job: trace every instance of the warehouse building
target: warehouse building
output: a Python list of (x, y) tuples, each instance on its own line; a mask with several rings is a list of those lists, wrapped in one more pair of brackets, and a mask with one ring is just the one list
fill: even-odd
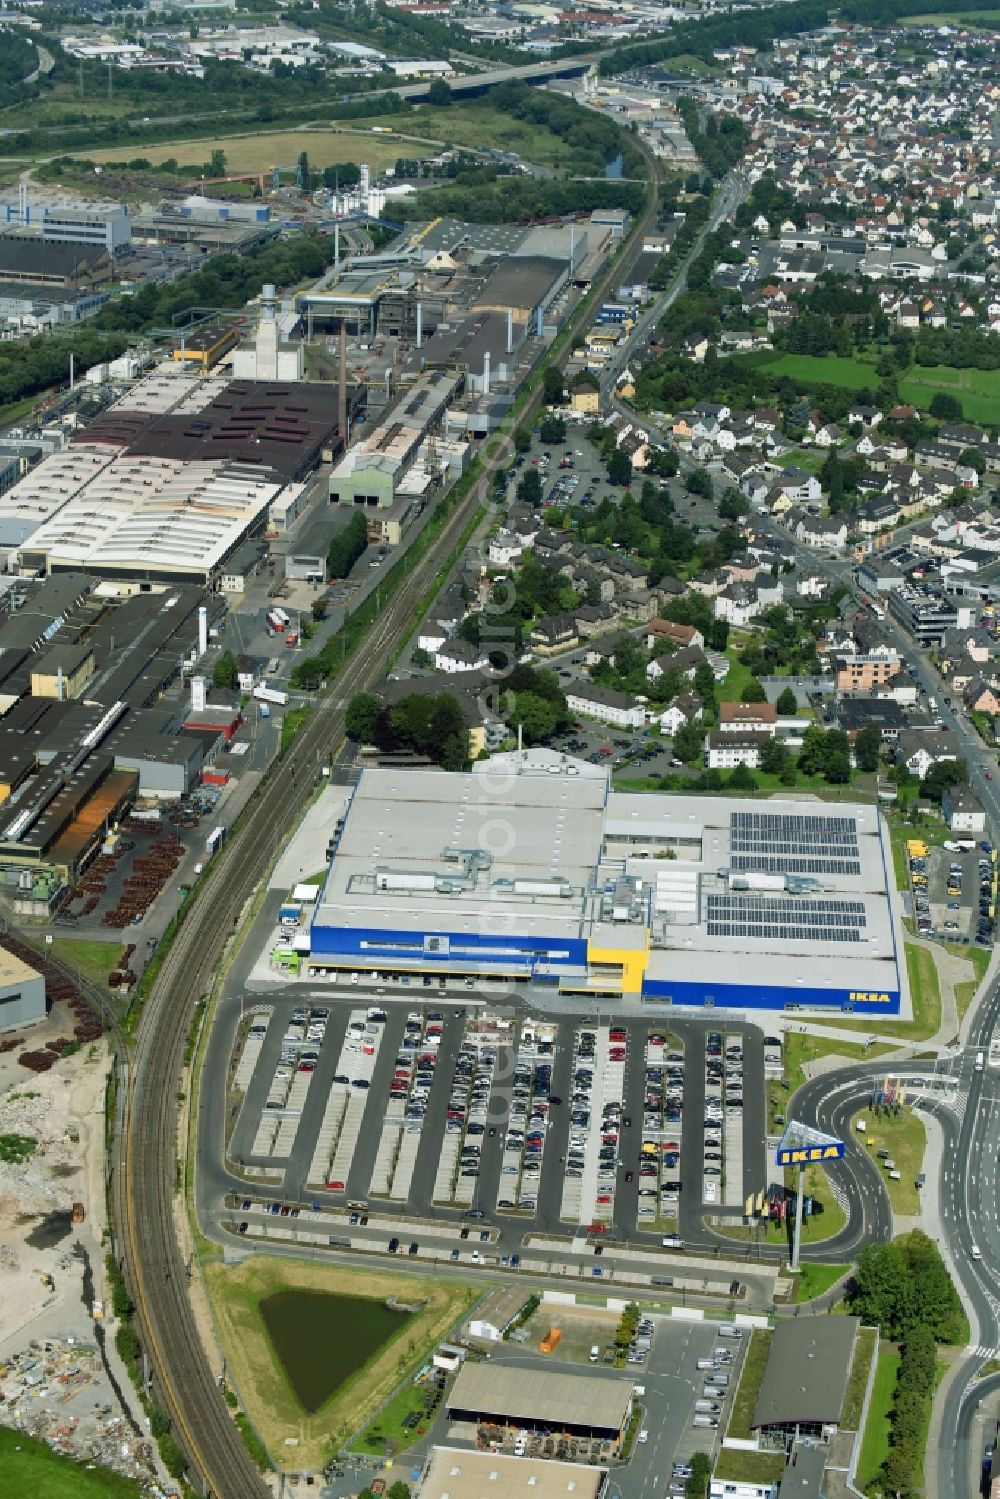
[(596, 1465), (528, 1459), (450, 1447), (434, 1447), (419, 1486), (419, 1499), (483, 1499), (484, 1494), (500, 1492), (507, 1499), (599, 1499), (608, 1471)]
[(861, 1319), (847, 1316), (777, 1320), (751, 1424), (753, 1430), (768, 1437), (789, 1440), (806, 1435), (828, 1439), (835, 1435), (841, 1423)]
[(18, 957), (0, 944), (0, 1033), (17, 1029), (46, 1018), (45, 978)]
[(81, 571), (107, 578), (214, 584), (230, 556), (267, 529), (270, 507), (280, 500), (292, 510), (312, 468), (338, 451), (335, 391), (316, 384), (236, 381), (157, 373), (144, 380), (75, 437), (67, 449), (44, 460), (0, 498), (0, 544), (16, 551), (16, 568), (26, 575)]
[(366, 770), (355, 790), (311, 927), (312, 972), (358, 970), (505, 979), (599, 999), (638, 995), (685, 1006), (798, 1010), (804, 1006), (895, 1015), (908, 1002), (899, 913), (886, 834), (876, 806), (814, 802), (627, 794), (611, 790), (605, 768), (543, 750), (494, 756), (466, 774), (432, 771)]
[(625, 1431), (632, 1408), (632, 1384), (582, 1373), (502, 1365), (465, 1363), (459, 1374), (448, 1399), (448, 1415), (453, 1421), (504, 1428), (558, 1433), (617, 1442)]

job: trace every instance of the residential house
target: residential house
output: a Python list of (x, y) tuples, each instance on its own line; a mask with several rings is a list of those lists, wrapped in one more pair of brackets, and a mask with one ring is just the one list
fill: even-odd
[(969, 710), (992, 716), (1000, 715), (1000, 690), (981, 678), (976, 678), (967, 685), (963, 693), (963, 701)]
[(778, 715), (776, 705), (770, 702), (756, 702), (724, 701), (719, 704), (719, 732), (725, 734), (729, 733), (760, 732), (772, 738), (775, 734)]
[(706, 749), (708, 767), (714, 769), (732, 769), (739, 765), (744, 765), (751, 769), (757, 769), (760, 764), (761, 753), (772, 737), (765, 733), (749, 731), (730, 733), (712, 731), (708, 734)]
[(946, 760), (955, 761), (960, 757), (957, 737), (951, 730), (943, 729), (933, 732), (916, 729), (908, 729), (899, 734), (895, 750), (895, 765), (903, 765), (922, 781), (933, 764)]
[(436, 670), (449, 674), (453, 674), (484, 670), (488, 663), (488, 657), (483, 650), (460, 638), (446, 640), (433, 655), (433, 663)]
[(678, 695), (659, 717), (660, 734), (673, 737), (685, 723), (701, 720), (703, 711), (702, 703), (694, 693), (686, 692)]
[(645, 708), (627, 694), (593, 684), (576, 683), (567, 691), (566, 700), (570, 712), (589, 717), (622, 729), (635, 729), (643, 727), (645, 720)]
[(531, 630), (528, 639), (529, 646), (542, 656), (575, 646), (580, 642), (574, 617), (569, 614), (561, 613), (541, 619)]
[(696, 646), (703, 649), (705, 642), (702, 632), (698, 628), (657, 617), (650, 621), (645, 631), (645, 643), (647, 650), (653, 650), (660, 642), (669, 641), (679, 647)]
[(966, 786), (959, 785), (946, 789), (942, 801), (942, 811), (949, 830), (954, 833), (983, 833), (986, 828), (986, 819), (984, 807)]

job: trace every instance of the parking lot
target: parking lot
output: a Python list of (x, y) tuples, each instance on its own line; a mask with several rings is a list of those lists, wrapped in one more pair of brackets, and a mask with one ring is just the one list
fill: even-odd
[(915, 840), (908, 849), (908, 869), (914, 918), (918, 932), (926, 936), (937, 936), (949, 941), (991, 944), (994, 930), (995, 898), (995, 874), (991, 845), (985, 841), (975, 843), (970, 839), (949, 841), (951, 846), (924, 845)]
[(357, 1201), (396, 1215), (475, 1214), (514, 1243), (528, 1230), (565, 1233), (568, 1226), (624, 1240), (682, 1232), (683, 1205), (696, 1215), (706, 1206), (738, 1206), (763, 1175), (763, 1045), (759, 1031), (745, 1024), (712, 1031), (701, 1020), (674, 1020), (670, 1031), (649, 1021), (516, 1018), (512, 1010), (466, 1007), (401, 988), (384, 1006), (355, 993), (291, 997), (287, 991), (255, 1002), (239, 1029), (229, 1068), (229, 1159), (249, 1181), (265, 1183), (289, 1199), (335, 1206)]

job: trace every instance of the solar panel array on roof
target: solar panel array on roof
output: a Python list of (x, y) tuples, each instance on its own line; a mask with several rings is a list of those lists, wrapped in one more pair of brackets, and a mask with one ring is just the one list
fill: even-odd
[(839, 899), (800, 899), (752, 894), (709, 894), (707, 898), (707, 928), (709, 936), (750, 937), (764, 939), (857, 943), (863, 940), (862, 932), (867, 924), (865, 905), (861, 900)]
[(831, 816), (786, 815), (748, 811), (732, 813), (730, 819), (731, 867), (735, 870), (761, 870), (773, 873), (860, 875), (861, 869), (856, 822), (851, 818)]

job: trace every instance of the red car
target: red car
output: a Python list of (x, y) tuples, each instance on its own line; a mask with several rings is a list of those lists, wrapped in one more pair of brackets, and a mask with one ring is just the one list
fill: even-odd
[(327, 1189), (335, 1191), (343, 1191), (347, 1188), (345, 1182), (341, 1180), (331, 1180), (327, 1182)]

